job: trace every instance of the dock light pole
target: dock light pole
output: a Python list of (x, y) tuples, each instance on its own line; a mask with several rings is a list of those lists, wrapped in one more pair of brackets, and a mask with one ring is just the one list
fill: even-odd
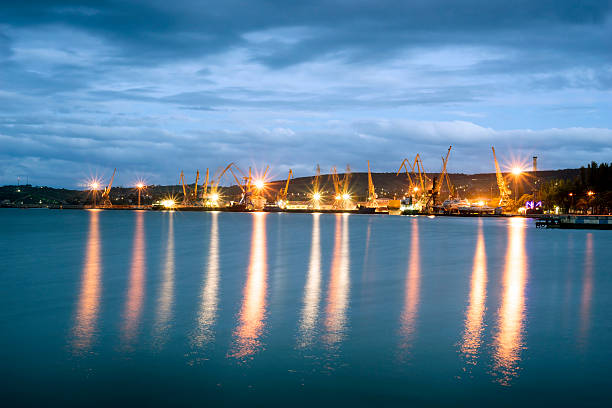
[(93, 208), (96, 208), (96, 197), (97, 191), (99, 187), (99, 183), (97, 182), (92, 182), (90, 185), (91, 191), (92, 189), (93, 201)]
[(512, 173), (514, 176), (514, 190), (515, 201), (519, 200), (518, 199), (518, 181), (520, 174), (521, 176), (522, 170), (518, 167), (516, 167), (512, 169)]
[(136, 186), (138, 190), (138, 208), (142, 207), (141, 206), (141, 190), (145, 187), (143, 183), (138, 183)]

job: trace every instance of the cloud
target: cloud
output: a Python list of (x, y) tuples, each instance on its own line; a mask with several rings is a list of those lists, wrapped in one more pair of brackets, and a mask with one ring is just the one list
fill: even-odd
[(542, 168), (576, 167), (593, 160), (610, 162), (612, 63), (612, 1), (562, 1), (420, 0), (408, 2), (384, 1), (316, 1), (289, 4), (283, 1), (244, 2), (231, 0), (203, 7), (200, 1), (109, 1), (39, 1), (11, 4), (0, 17), (0, 183), (13, 183), (17, 175), (28, 174), (34, 183), (73, 186), (92, 171), (107, 173), (119, 167), (117, 182), (127, 184), (144, 174), (154, 183), (175, 183), (180, 169), (215, 168), (230, 161), (259, 166), (270, 163), (280, 178), (291, 167), (299, 176), (311, 172), (317, 162), (325, 168), (349, 164), (361, 170), (369, 158), (377, 171), (392, 171), (403, 157), (421, 153), (428, 167), (435, 169), (448, 146), (452, 144), (451, 171), (491, 171), (490, 145), (497, 145), (501, 156), (539, 155)]

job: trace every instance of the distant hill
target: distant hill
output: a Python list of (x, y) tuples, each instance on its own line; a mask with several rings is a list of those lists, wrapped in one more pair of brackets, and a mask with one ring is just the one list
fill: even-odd
[[(42, 206), (62, 204), (83, 204), (91, 202), (91, 192), (85, 191), (23, 185), (10, 185), (0, 187), (0, 205), (21, 205)], [(450, 175), (450, 179), (462, 198), (472, 199), (477, 198), (487, 199), (498, 195), (495, 173), (487, 173), (471, 174), (455, 173)], [(401, 197), (409, 189), (406, 174), (384, 173), (373, 173), (372, 178), (379, 198)], [(141, 199), (142, 204), (147, 204), (168, 196), (182, 197), (182, 188), (179, 184), (167, 186), (149, 186), (143, 191)], [(305, 200), (312, 189), (313, 176), (291, 179), (288, 196), (289, 200)], [(351, 173), (350, 190), (355, 200), (364, 200), (367, 193), (367, 173)], [(538, 183), (556, 179), (572, 179), (579, 175), (579, 169), (564, 169), (538, 171), (537, 176)], [(111, 199), (114, 204), (133, 204), (137, 202), (137, 192), (134, 188), (114, 187), (111, 190)], [(537, 180), (527, 171), (521, 178), (519, 185), (519, 193), (533, 191)], [(237, 200), (240, 195), (240, 188), (235, 185), (228, 187), (222, 187), (221, 192), (227, 200)], [(332, 195), (333, 189), (330, 174), (320, 176), (320, 189), (327, 195)], [(279, 188), (284, 185), (285, 180), (277, 180), (267, 183), (266, 190), (271, 199), (275, 196)], [(437, 173), (428, 173), (428, 178), (439, 177)], [(505, 174), (506, 178), (511, 182), (514, 176)], [(447, 190), (444, 185), (442, 199)], [(192, 183), (189, 188), (194, 188)], [(340, 174), (340, 178), (345, 176)]]

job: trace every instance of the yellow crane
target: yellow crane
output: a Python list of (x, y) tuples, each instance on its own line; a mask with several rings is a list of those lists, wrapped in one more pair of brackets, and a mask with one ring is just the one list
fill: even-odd
[(183, 170), (182, 169), (180, 175), (179, 179), (179, 183), (181, 184), (183, 192), (183, 200), (182, 204), (184, 205), (188, 205), (190, 201), (187, 184), (186, 186), (185, 181), (185, 179)]
[(280, 188), (278, 193), (277, 196), (277, 205), (282, 208), (286, 207), (287, 199), (287, 195), (288, 191), (289, 183), (293, 174), (291, 169), (289, 169), (289, 171), (285, 186), (284, 188)]
[(340, 182), (336, 167), (334, 165), (331, 169), (331, 171), (330, 175), (332, 179), (332, 183), (334, 188), (334, 198), (337, 202), (341, 199), (340, 186)]
[[(209, 206), (213, 207), (217, 207), (221, 197), (219, 193), (219, 185), (224, 175), (235, 163), (231, 162), (224, 168), (219, 168), (214, 176), (210, 182), (210, 193), (206, 197), (206, 201)], [(207, 177), (208, 175), (208, 169), (207, 171)]]
[(200, 175), (199, 173), (199, 169), (197, 169), (196, 172), (196, 177), (194, 187), (193, 199), (196, 200), (198, 199), (198, 184)]
[(376, 195), (371, 173), (370, 164), (369, 160), (367, 161), (368, 165), (368, 194), (367, 203), (370, 205), (375, 206), (376, 204), (377, 195)]
[(511, 194), (512, 194), (510, 190), (506, 184), (498, 163), (494, 147), (492, 145), (492, 150), (495, 164), (497, 184), (499, 189), (500, 194), (500, 198), (498, 206), (504, 207), (510, 204), (511, 200)]
[(409, 194), (413, 196), (426, 194), (426, 189), (429, 183), (429, 179), (426, 174), (424, 166), (419, 154), (417, 153), (413, 161), (406, 159), (403, 160), (396, 174), (398, 176), (403, 168), (409, 181)]
[(207, 167), (206, 172), (205, 179), (202, 185), (202, 195), (204, 202), (207, 200), (208, 196), (208, 192), (209, 176), (209, 170)]
[(110, 200), (110, 193), (114, 179), (114, 178), (116, 171), (116, 167), (113, 172), (112, 176), (108, 185), (103, 191), (101, 195), (101, 197), (103, 200), (103, 206), (106, 207), (111, 207), (112, 205), (111, 201)]
[(313, 188), (310, 202), (309, 206), (316, 209), (320, 208), (321, 193), (319, 189), (320, 187), (320, 167), (318, 163), (317, 165), (314, 179), (312, 180)]

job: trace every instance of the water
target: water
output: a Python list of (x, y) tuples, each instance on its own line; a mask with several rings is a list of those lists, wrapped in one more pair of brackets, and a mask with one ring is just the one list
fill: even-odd
[(0, 321), (3, 401), (25, 405), (203, 405), (207, 403), (237, 405), (491, 405), (604, 405), (611, 394), (612, 332), (612, 233), (605, 231), (538, 230), (527, 219), (438, 218), (319, 214), (162, 213), (156, 212), (14, 210), (0, 210)]

